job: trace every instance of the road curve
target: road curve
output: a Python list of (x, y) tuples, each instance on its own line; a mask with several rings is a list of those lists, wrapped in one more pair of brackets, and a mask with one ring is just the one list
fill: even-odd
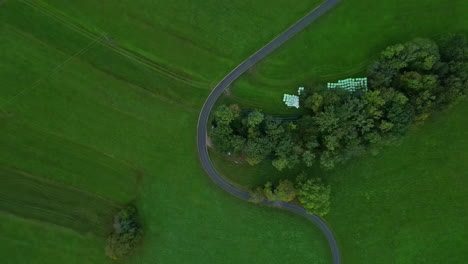
[[(200, 161), (204, 170), (215, 183), (220, 187), (231, 194), (241, 199), (246, 200), (250, 199), (250, 193), (244, 190), (239, 189), (229, 183), (217, 172), (212, 163), (209, 156), (207, 146), (207, 131), (209, 116), (212, 109), (216, 101), (229, 86), (239, 77), (252, 66), (269, 54), (288, 40), (318, 18), (328, 10), (342, 0), (327, 0), (320, 6), (312, 11), (285, 31), (247, 59), (221, 80), (209, 95), (204, 104), (199, 117), (197, 131), (197, 148)], [(307, 213), (304, 208), (294, 204), (283, 202), (272, 202), (265, 200), (261, 203), (265, 205), (272, 206), (291, 211), (299, 214), (309, 219), (322, 231), (326, 238), (330, 247), (333, 261), (334, 264), (341, 264), (339, 249), (335, 238), (329, 227), (321, 217)]]

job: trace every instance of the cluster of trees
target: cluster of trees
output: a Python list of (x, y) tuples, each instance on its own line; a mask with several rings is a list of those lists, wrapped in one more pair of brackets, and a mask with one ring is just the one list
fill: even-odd
[(109, 236), (107, 240), (106, 251), (106, 255), (115, 260), (119, 259), (128, 254), (132, 251), (142, 238), (142, 230), (140, 225), (138, 221), (138, 216), (137, 209), (133, 206), (127, 206), (120, 210), (114, 218), (113, 231)]
[(270, 182), (266, 183), (263, 188), (258, 188), (251, 192), (252, 202), (261, 202), (265, 198), (271, 201), (279, 201), (290, 202), (296, 200), (306, 209), (308, 213), (315, 214), (322, 216), (326, 215), (330, 209), (330, 195), (331, 191), (330, 186), (324, 184), (320, 178), (307, 179), (302, 173), (294, 183), (288, 180), (282, 180), (275, 186)]
[(241, 115), (240, 108), (236, 105), (220, 105), (214, 113), (214, 127), (211, 134), (212, 139), (215, 145), (220, 151), (227, 152), (243, 157), (250, 165), (255, 165), (267, 158), (272, 158), (273, 165), (280, 170), (287, 168), (291, 168), (300, 162), (300, 156), (301, 150), (296, 148), (295, 136), (297, 135), (297, 125), (292, 122), (283, 122), (272, 117), (268, 116), (257, 110), (251, 112), (247, 114)]
[(466, 37), (462, 35), (448, 35), (439, 40), (438, 44), (431, 40), (425, 39), (416, 39), (407, 43), (390, 46), (383, 51), (379, 60), (372, 64), (369, 70), (369, 76), (372, 89), (384, 92), (393, 89), (398, 91), (406, 96), (409, 100), (408, 104), (410, 108), (412, 116), (417, 121), (422, 121), (428, 118), (432, 112), (454, 102), (459, 98), (465, 95), (467, 91), (468, 79), (468, 43)]
[[(277, 120), (256, 110), (243, 115), (238, 105), (220, 106), (214, 113), (213, 128), (211, 136), (216, 147), (223, 152), (230, 152), (246, 160), (249, 164), (254, 165), (264, 160), (271, 160), (273, 166), (280, 170), (293, 167), (301, 163), (308, 167), (318, 164), (323, 168), (330, 169), (354, 156), (388, 143), (405, 133), (411, 123), (424, 121), (434, 112), (454, 102), (466, 95), (468, 88), (468, 43), (464, 35), (448, 35), (436, 42), (426, 39), (416, 39), (409, 42), (388, 47), (381, 54), (379, 59), (370, 65), (368, 73), (368, 89), (351, 92), (341, 89), (327, 89), (323, 87), (308, 88), (301, 96), (301, 104), (305, 110), (299, 121), (287, 122)], [(278, 195), (273, 191), (270, 195)]]

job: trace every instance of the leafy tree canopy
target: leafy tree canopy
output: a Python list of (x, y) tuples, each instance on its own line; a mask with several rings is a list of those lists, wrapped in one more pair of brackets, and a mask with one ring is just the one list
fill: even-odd
[(330, 196), (331, 190), (330, 186), (324, 185), (319, 177), (314, 179), (309, 179), (298, 183), (297, 197), (302, 206), (306, 209), (308, 213), (312, 214), (316, 214), (320, 216), (323, 216), (329, 213), (330, 207)]
[(301, 96), (301, 105), (306, 109), (297, 121), (284, 121), (259, 111), (241, 111), (238, 105), (221, 105), (215, 111), (211, 136), (216, 147), (224, 152), (230, 152), (244, 159), (251, 165), (256, 165), (265, 160), (269, 160), (275, 168), (281, 171), (293, 168), (301, 163), (309, 167), (315, 164), (327, 169), (331, 169), (355, 156), (363, 153), (367, 150), (375, 150), (405, 133), (412, 123), (421, 122), (430, 117), (433, 112), (455, 102), (467, 94), (468, 86), (468, 41), (464, 35), (447, 35), (437, 42), (427, 39), (417, 39), (404, 43), (390, 46), (382, 51), (378, 60), (369, 66), (368, 77), (368, 90), (360, 90), (352, 92), (342, 89), (327, 89), (321, 86), (307, 88)]

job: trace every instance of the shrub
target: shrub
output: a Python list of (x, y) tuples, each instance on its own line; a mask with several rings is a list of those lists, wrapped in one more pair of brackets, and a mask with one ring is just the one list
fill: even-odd
[(317, 215), (322, 216), (326, 215), (330, 209), (330, 195), (331, 191), (330, 186), (324, 185), (319, 177), (315, 179), (310, 179), (305, 181), (299, 182), (298, 186), (297, 195), (298, 199), (302, 206), (306, 209), (308, 213)]
[(253, 203), (259, 204), (260, 203), (265, 199), (265, 195), (263, 189), (260, 187), (258, 187), (250, 191), (250, 196), (249, 201)]
[(109, 236), (107, 240), (106, 250), (106, 255), (115, 260), (121, 258), (126, 255), (128, 255), (141, 239), (142, 235), (142, 231), (141, 227), (138, 222), (138, 218), (137, 209), (133, 206), (127, 206), (119, 211), (114, 218), (113, 231)]
[(288, 202), (293, 200), (296, 196), (296, 190), (293, 183), (291, 181), (287, 180), (281, 180), (278, 186), (273, 190), (272, 185), (269, 181), (265, 184), (264, 193), (267, 199), (271, 201), (283, 201)]

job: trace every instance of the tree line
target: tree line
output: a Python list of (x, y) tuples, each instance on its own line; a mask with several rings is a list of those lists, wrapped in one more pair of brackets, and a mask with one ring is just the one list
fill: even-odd
[[(300, 104), (304, 110), (300, 118), (295, 121), (278, 120), (257, 110), (245, 112), (237, 105), (220, 105), (214, 112), (210, 135), (215, 147), (220, 151), (229, 153), (254, 165), (266, 160), (279, 170), (301, 166), (311, 167), (316, 165), (326, 169), (330, 169), (366, 152), (373, 152), (401, 137), (412, 124), (423, 122), (436, 112), (456, 102), (465, 96), (468, 90), (468, 41), (464, 35), (447, 35), (435, 41), (428, 39), (417, 39), (404, 43), (390, 46), (383, 50), (378, 59), (368, 67), (368, 88), (352, 91), (341, 89), (328, 89), (324, 86), (307, 87), (300, 97)], [(330, 205), (330, 187), (322, 182), (320, 178), (308, 178), (301, 175), (294, 183), (288, 180), (281, 180), (276, 186), (270, 182), (251, 191), (252, 202), (259, 202), (265, 199), (272, 201), (297, 201), (311, 214), (324, 215), (328, 213)]]
[(277, 201), (290, 202), (296, 201), (302, 205), (306, 209), (308, 213), (323, 216), (329, 212), (330, 208), (330, 198), (331, 190), (330, 186), (322, 182), (321, 178), (306, 178), (304, 172), (297, 177), (295, 182), (288, 180), (280, 180), (276, 186), (269, 182), (268, 182), (262, 187), (257, 187), (251, 191), (251, 202), (256, 203), (262, 202), (265, 199), (275, 202)]

